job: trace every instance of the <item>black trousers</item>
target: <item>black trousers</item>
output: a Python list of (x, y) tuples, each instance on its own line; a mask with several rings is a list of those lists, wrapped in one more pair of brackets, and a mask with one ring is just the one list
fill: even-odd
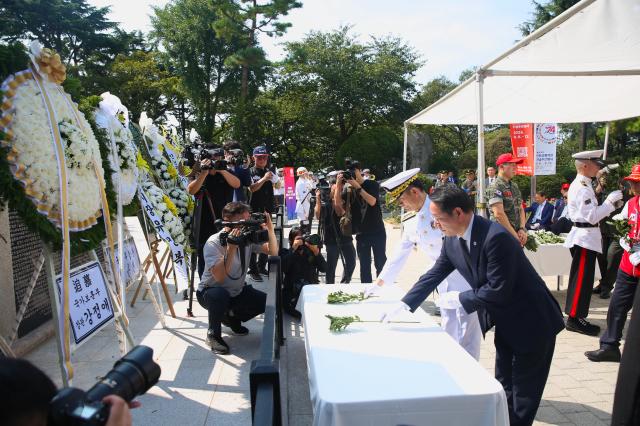
[[(612, 419), (611, 426), (635, 426), (640, 425), (640, 362), (637, 361), (640, 359), (640, 291), (636, 291), (633, 305), (633, 309), (626, 337), (625, 344), (619, 369), (613, 406)], [(616, 289), (622, 286), (617, 284)]]
[(607, 316), (607, 327), (600, 339), (601, 346), (608, 346), (619, 347), (628, 312), (631, 310), (636, 291), (640, 278), (631, 276), (620, 270), (618, 270), (616, 283), (609, 305)]
[(226, 289), (219, 287), (209, 287), (195, 293), (199, 304), (208, 311), (208, 326), (215, 336), (221, 337), (221, 324), (225, 317), (233, 319), (237, 321), (244, 322), (264, 313), (266, 304), (266, 293), (255, 289), (250, 285), (245, 285), (239, 295), (232, 297)]
[(204, 258), (203, 253), (204, 244), (200, 244), (198, 247), (197, 252), (197, 269), (199, 278), (201, 279), (205, 268), (205, 262)]
[[(623, 250), (619, 243), (619, 240), (615, 238), (606, 238), (606, 244), (603, 244), (603, 255), (605, 260), (602, 264), (599, 257), (599, 264), (601, 269), (602, 277), (599, 282), (600, 288), (611, 290), (616, 282), (619, 265), (623, 254)], [(603, 269), (603, 263), (605, 264)]]
[(376, 233), (358, 234), (356, 237), (356, 245), (357, 253), (360, 264), (360, 277), (361, 283), (372, 283), (371, 264), (371, 253), (373, 253), (374, 262), (377, 276), (382, 270), (386, 261), (386, 234), (384, 230), (380, 232)]
[(252, 253), (250, 258), (249, 267), (249, 273), (257, 273), (262, 270), (266, 270), (266, 266), (268, 261), (268, 255), (263, 253), (258, 254)]
[(532, 425), (541, 400), (548, 376), (555, 347), (555, 336), (543, 344), (538, 345), (535, 350), (525, 353), (521, 352), (507, 344), (500, 336), (499, 330), (496, 330), (494, 342), (496, 348), (495, 377), (502, 385), (505, 391), (508, 405), (510, 426), (519, 426)]
[(327, 258), (326, 284), (331, 284), (335, 283), (335, 273), (339, 256), (339, 248), (343, 255), (345, 262), (345, 267), (340, 283), (350, 283), (356, 264), (356, 251), (352, 241), (341, 243), (339, 247), (336, 243), (325, 243)]
[(593, 289), (595, 268), (597, 252), (578, 246), (574, 246), (570, 249), (572, 257), (567, 295), (565, 307), (565, 314), (573, 318), (585, 318), (588, 316), (591, 297)]

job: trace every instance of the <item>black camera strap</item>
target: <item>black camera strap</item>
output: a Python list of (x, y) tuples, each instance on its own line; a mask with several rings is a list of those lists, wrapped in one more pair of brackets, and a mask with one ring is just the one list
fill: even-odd
[[(242, 273), (246, 270), (246, 254), (245, 247), (244, 245), (240, 245), (238, 246), (237, 246), (239, 251), (242, 251), (239, 253), (241, 264), (240, 275), (236, 277), (233, 276), (229, 273), (227, 274), (229, 278), (233, 280), (237, 280), (241, 278), (242, 277)], [(225, 265), (225, 273), (226, 271), (227, 253), (225, 253), (225, 255), (223, 259), (223, 261)]]

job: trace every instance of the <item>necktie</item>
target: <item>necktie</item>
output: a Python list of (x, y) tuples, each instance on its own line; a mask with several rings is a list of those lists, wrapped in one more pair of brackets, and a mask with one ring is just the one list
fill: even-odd
[(465, 239), (461, 237), (459, 237), (459, 242), (468, 267), (471, 269), (471, 260), (469, 251)]

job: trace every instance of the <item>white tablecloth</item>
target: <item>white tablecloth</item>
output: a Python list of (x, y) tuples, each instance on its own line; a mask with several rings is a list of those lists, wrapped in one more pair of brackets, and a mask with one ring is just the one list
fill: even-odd
[(379, 320), (380, 315), (399, 300), (404, 293), (394, 287), (385, 288), (380, 297), (356, 304), (330, 305), (326, 303), (328, 293), (340, 290), (352, 293), (362, 291), (366, 285), (344, 285), (309, 285), (304, 287), (298, 306), (303, 315), (304, 330), (311, 397), (314, 411), (314, 425), (375, 426), (380, 425), (445, 425), (449, 426), (494, 425), (508, 425), (508, 412), (505, 394), (500, 384), (449, 336), (420, 308), (413, 314), (408, 312), (396, 319), (408, 321), (421, 321), (417, 324), (352, 323), (344, 332), (330, 333), (326, 314), (341, 316), (358, 315), (363, 320)]
[[(540, 276), (569, 276), (572, 259), (570, 249), (566, 248), (561, 244), (545, 244), (539, 246), (536, 252), (524, 249), (525, 254), (533, 266)], [(595, 274), (595, 279), (599, 279), (601, 276), (599, 268), (596, 263)]]

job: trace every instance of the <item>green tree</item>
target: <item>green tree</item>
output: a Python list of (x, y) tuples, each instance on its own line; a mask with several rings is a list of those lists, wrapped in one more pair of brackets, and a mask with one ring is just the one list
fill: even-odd
[[(185, 96), (181, 90), (179, 77), (172, 75), (161, 62), (157, 52), (137, 51), (128, 56), (119, 55), (110, 67), (109, 72), (113, 84), (111, 92), (120, 98), (123, 103), (129, 110), (132, 119), (137, 122), (142, 112), (146, 111), (150, 118), (163, 117), (167, 112), (175, 113), (180, 111)], [(180, 124), (183, 130), (187, 125), (186, 121)], [(189, 119), (187, 114), (184, 120)]]
[(349, 34), (349, 26), (330, 32), (311, 32), (302, 41), (286, 43), (287, 55), (279, 70), (285, 82), (284, 87), (294, 90), (304, 90), (314, 116), (305, 119), (319, 120), (324, 126), (323, 134), (333, 141), (325, 150), (332, 151), (339, 148), (346, 140), (360, 129), (369, 126), (400, 126), (412, 109), (408, 100), (417, 90), (413, 77), (420, 65), (419, 58), (413, 49), (397, 38), (373, 39), (364, 45)]
[(213, 26), (219, 37), (229, 41), (240, 39), (243, 45), (227, 59), (227, 64), (240, 66), (242, 70), (241, 81), (241, 100), (247, 99), (248, 94), (250, 70), (264, 66), (267, 62), (264, 51), (259, 47), (257, 37), (260, 33), (270, 37), (282, 36), (292, 24), (280, 21), (282, 17), (287, 15), (291, 9), (302, 7), (302, 2), (294, 0), (268, 0), (264, 1), (252, 0), (224, 0), (219, 3), (219, 15)]
[(534, 7), (531, 20), (525, 22), (518, 27), (523, 36), (527, 36), (548, 22), (579, 2), (581, 0), (551, 0), (544, 4), (532, 0)]
[(218, 7), (221, 1), (201, 0), (175, 0), (162, 8), (156, 7), (151, 18), (154, 29), (152, 35), (162, 46), (165, 52), (165, 61), (181, 79), (181, 84), (195, 112), (194, 127), (204, 141), (212, 141), (220, 130), (222, 123), (222, 114), (233, 110), (233, 101), (239, 85), (239, 73), (236, 68), (226, 65), (225, 60), (239, 50), (242, 44), (239, 39), (223, 40), (217, 36), (212, 24), (220, 18)]
[(349, 157), (360, 162), (364, 168), (369, 168), (378, 178), (387, 176), (396, 173), (401, 166), (402, 150), (402, 143), (397, 133), (386, 127), (374, 127), (361, 130), (352, 135), (340, 148), (338, 152), (336, 166), (340, 168), (344, 167), (343, 159)]
[[(433, 171), (444, 169), (448, 170), (468, 168), (475, 168), (475, 164), (471, 164), (473, 158), (477, 156), (477, 126), (463, 125), (420, 125), (420, 130), (429, 133), (434, 145), (433, 149), (434, 155), (430, 165)], [(444, 76), (440, 76), (427, 83), (422, 90), (412, 101), (412, 108), (415, 113), (433, 104), (456, 87), (457, 83), (451, 81)], [(470, 69), (462, 72), (458, 82), (466, 80), (474, 71)]]

